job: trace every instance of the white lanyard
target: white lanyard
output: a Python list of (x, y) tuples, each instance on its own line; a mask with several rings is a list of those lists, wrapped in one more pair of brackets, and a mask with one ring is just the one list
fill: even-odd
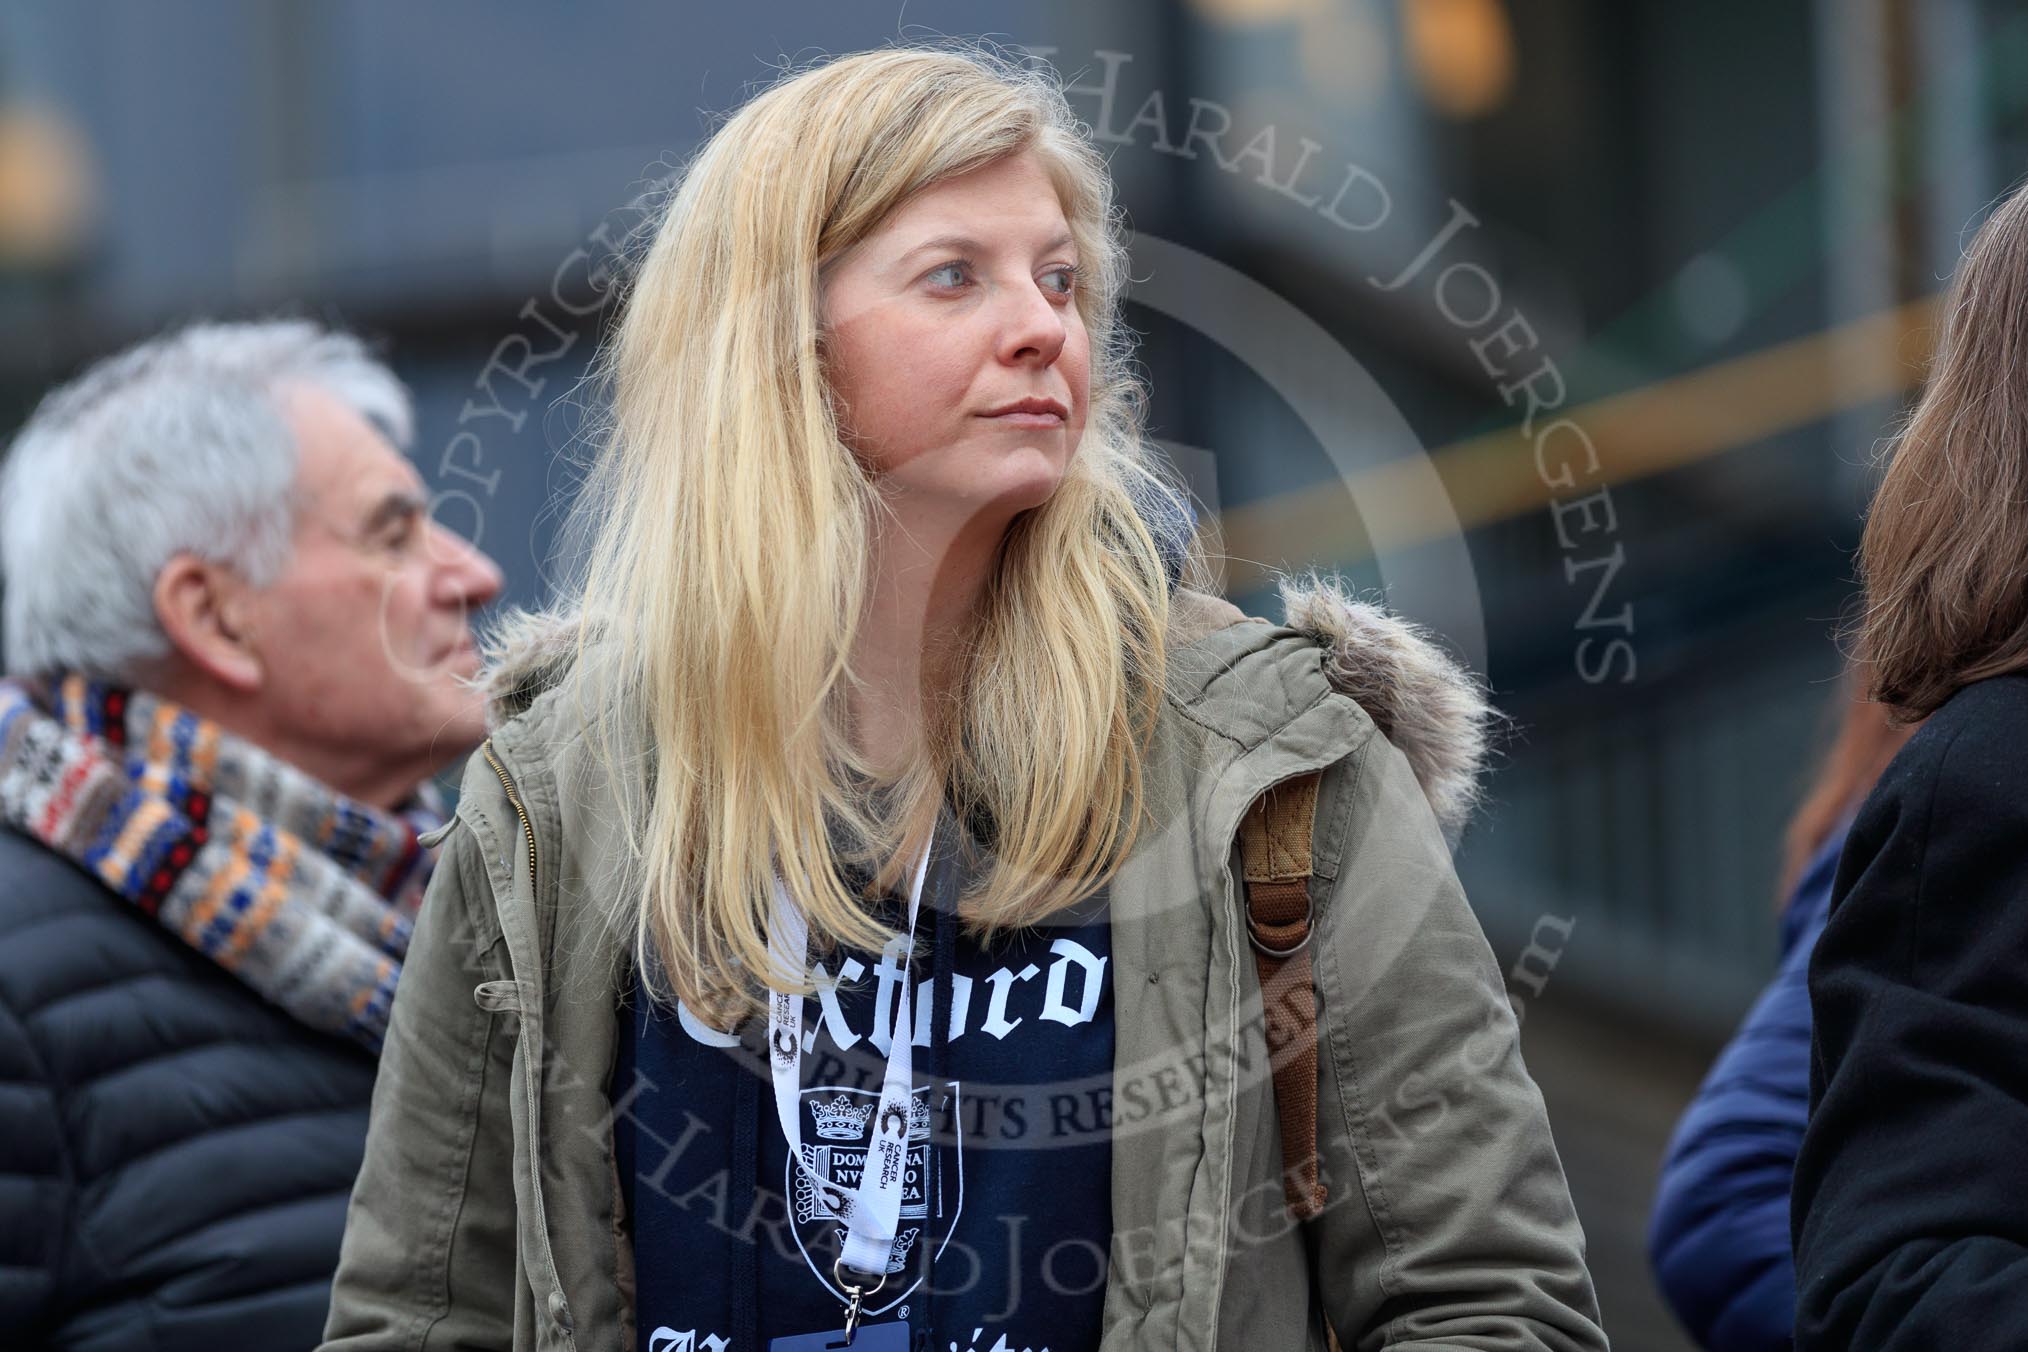
[[(905, 1176), (913, 1095), (910, 981), (904, 976), (868, 1152), (854, 1198), (844, 1212), (847, 1224), (841, 1264), (859, 1272), (886, 1278), (897, 1226)], [(804, 1169), (800, 1112), (803, 996), (777, 991), (771, 995), (771, 1068), (777, 1113), (790, 1156), (792, 1170)], [(770, 928), (770, 958), (777, 975), (800, 977), (807, 964), (807, 924), (777, 875), (775, 882), (775, 922)], [(915, 869), (908, 907), (908, 946), (902, 960), (905, 969), (912, 952), (917, 914), (929, 856), (928, 843)]]

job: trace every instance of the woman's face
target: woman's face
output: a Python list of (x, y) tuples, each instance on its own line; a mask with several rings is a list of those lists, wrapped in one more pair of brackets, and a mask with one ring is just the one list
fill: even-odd
[(904, 524), (949, 536), (1001, 530), (1016, 513), (1047, 501), (1065, 473), (1085, 423), (1089, 378), (1089, 339), (1075, 302), (1077, 255), (1055, 189), (1037, 157), (1025, 152), (936, 185), (913, 198), (833, 267), (823, 291), (831, 386), (847, 443), (886, 487)]

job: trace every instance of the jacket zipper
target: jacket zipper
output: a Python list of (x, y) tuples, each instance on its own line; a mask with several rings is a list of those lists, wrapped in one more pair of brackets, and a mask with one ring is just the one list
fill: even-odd
[(532, 888), (536, 875), (537, 856), (535, 836), (530, 819), (520, 800), (516, 787), (507, 772), (494, 754), (489, 738), (482, 746), (482, 752), (501, 783), (504, 793), (519, 818), (527, 844)]
[[(546, 1209), (542, 1195), (539, 1154), (541, 1149), (541, 1093), (536, 1071), (531, 1061), (527, 1086), (531, 1138), (531, 1197), (535, 1214), (535, 1222), (552, 1286), (548, 1302), (548, 1313), (562, 1329), (566, 1341), (574, 1345), (574, 1326), (556, 1267), (546, 1220)], [(503, 792), (518, 817), (527, 844), (531, 893), (537, 884), (537, 846), (532, 823), (511, 777), (495, 754), (489, 737), (480, 750), (502, 786)], [(524, 1030), (528, 1024), (529, 1012), (523, 1008), (521, 1021)]]

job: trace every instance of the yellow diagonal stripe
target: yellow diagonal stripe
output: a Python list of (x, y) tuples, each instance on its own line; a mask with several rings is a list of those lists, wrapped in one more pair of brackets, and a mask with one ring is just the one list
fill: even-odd
[[(1537, 468), (1532, 440), (1516, 424), (1433, 449), (1429, 456), (1464, 530), (1545, 507), (1557, 497), (1571, 497), (1696, 462), (1912, 387), (1920, 379), (1927, 357), (1939, 298), (1929, 297), (1846, 324), (1537, 419), (1536, 433), (1561, 415), (1579, 425), (1598, 449), (1599, 468), (1570, 489), (1551, 487)], [(1356, 472), (1346, 480), (1347, 493), (1315, 486), (1246, 503), (1218, 519), (1230, 590), (1243, 591), (1267, 584), (1269, 569), (1321, 560), (1349, 561), (1370, 553), (1358, 512), (1413, 512), (1412, 462), (1395, 462)], [(1444, 520), (1400, 520), (1394, 526), (1412, 539), (1433, 539), (1450, 528)], [(1550, 458), (1551, 469), (1572, 455), (1572, 442), (1561, 442)]]

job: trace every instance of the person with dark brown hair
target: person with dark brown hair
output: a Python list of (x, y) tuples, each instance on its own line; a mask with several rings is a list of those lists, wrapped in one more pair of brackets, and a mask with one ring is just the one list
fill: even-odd
[(1812, 1112), (1796, 1167), (1791, 1206), (1798, 1284), (1796, 1347), (1803, 1349), (2019, 1348), (2028, 1345), (2028, 1176), (2020, 1151), (2028, 1136), (2028, 584), (2028, 195), (2015, 191), (1975, 236), (1949, 292), (1929, 383), (1901, 432), (1866, 527), (1860, 555), (1867, 600), (1858, 642), (1874, 695), (1903, 721), (1927, 720), (1890, 764), (1855, 819), (1834, 883), (1831, 914), (1812, 964)]

